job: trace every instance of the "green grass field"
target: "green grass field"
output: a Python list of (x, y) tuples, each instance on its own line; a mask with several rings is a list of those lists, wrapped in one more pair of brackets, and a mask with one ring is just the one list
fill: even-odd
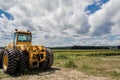
[[(53, 66), (61, 69), (67, 69), (67, 68), (79, 71), (91, 76), (95, 76), (106, 77), (116, 80), (119, 80), (120, 78), (120, 50), (115, 50), (117, 51), (113, 50), (53, 50), (54, 54), (54, 62)], [(31, 73), (25, 73), (27, 74), (20, 76), (23, 78), (20, 80), (26, 80), (26, 76), (27, 77), (32, 74), (35, 73), (39, 74), (37, 72), (39, 71), (35, 70), (32, 70), (34, 71), (30, 74)], [(2, 68), (0, 71), (0, 79), (9, 78), (10, 78), (12, 77), (2, 72)]]
[(53, 50), (55, 58), (54, 57), (55, 63), (54, 61), (54, 66), (62, 67), (63, 68), (70, 68), (75, 69), (81, 71), (86, 74), (88, 75), (101, 76), (106, 77), (110, 77), (116, 79), (120, 79), (120, 50), (114, 51), (116, 50)]

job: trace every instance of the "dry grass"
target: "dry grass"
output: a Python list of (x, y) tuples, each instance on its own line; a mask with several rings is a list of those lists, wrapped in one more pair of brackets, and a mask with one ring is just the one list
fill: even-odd
[[(72, 65), (74, 64), (75, 65), (74, 69), (81, 71), (88, 75), (100, 76), (109, 77), (116, 79), (119, 79), (120, 77), (120, 51), (116, 51), (104, 50), (97, 50), (91, 51), (93, 50), (88, 51), (90, 50), (86, 51), (82, 50), (83, 51), (57, 51), (59, 52), (55, 51), (54, 50), (55, 56), (55, 61), (54, 65), (57, 66), (61, 67), (65, 67), (67, 66), (63, 66), (67, 63), (68, 65), (68, 60), (71, 60), (72, 62), (73, 63), (69, 62), (69, 66), (70, 64)], [(71, 68), (73, 67), (68, 67)]]
[(39, 71), (38, 69), (34, 69), (28, 73), (22, 74), (24, 75), (14, 76), (10, 76), (6, 74), (4, 74), (0, 69), (0, 80), (79, 80), (77, 79), (86, 80), (119, 80), (120, 78), (120, 51), (104, 50), (71, 50), (66, 50), (60, 51), (55, 50), (54, 53), (54, 66), (51, 70), (45, 71)]
[(1, 68), (0, 73), (0, 80), (4, 78), (6, 78), (10, 76), (4, 73), (3, 72)]

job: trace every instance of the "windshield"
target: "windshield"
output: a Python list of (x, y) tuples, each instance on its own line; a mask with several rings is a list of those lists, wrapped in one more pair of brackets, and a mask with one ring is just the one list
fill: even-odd
[(18, 42), (31, 42), (31, 35), (27, 34), (18, 34)]

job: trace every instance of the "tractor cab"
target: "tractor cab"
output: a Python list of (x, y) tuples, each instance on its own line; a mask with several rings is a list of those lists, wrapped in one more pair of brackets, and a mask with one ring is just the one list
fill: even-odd
[(16, 31), (14, 34), (13, 44), (16, 46), (18, 44), (31, 43), (32, 39), (32, 37), (31, 32), (27, 31), (27, 32), (20, 31)]
[(25, 46), (26, 44), (26, 47), (31, 47), (32, 35), (30, 31), (25, 32), (23, 31), (18, 31), (16, 28), (15, 30), (13, 40), (13, 48), (19, 47), (18, 48), (21, 46)]
[(14, 42), (17, 42), (15, 41), (20, 42), (31, 42), (31, 34), (29, 34), (21, 32), (17, 33), (19, 32), (15, 32), (14, 35)]

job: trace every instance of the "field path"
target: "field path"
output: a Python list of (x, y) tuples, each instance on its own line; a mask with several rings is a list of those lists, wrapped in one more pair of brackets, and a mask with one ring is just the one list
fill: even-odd
[(43, 72), (39, 72), (38, 74), (38, 72), (32, 73), (28, 75), (13, 77), (4, 78), (1, 80), (112, 80), (105, 77), (101, 77), (91, 76), (86, 75), (83, 73), (82, 72), (71, 69), (65, 69), (53, 67), (51, 70)]

